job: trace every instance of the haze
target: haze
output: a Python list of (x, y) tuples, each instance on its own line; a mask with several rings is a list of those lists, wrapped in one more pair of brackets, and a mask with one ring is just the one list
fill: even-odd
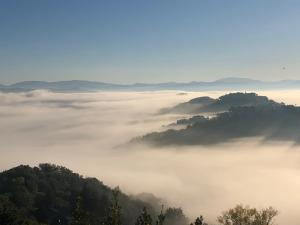
[[(160, 109), (201, 96), (217, 97), (227, 92), (189, 92), (184, 95), (172, 91), (152, 92), (107, 92), (85, 93), (55, 93), (44, 91), (35, 91), (26, 93), (0, 93), (0, 123), (2, 127), (2, 133), (0, 137), (1, 148), (0, 169), (4, 170), (20, 164), (36, 165), (43, 162), (49, 162), (65, 166), (87, 176), (94, 176), (113, 187), (118, 185), (127, 193), (135, 194), (143, 192), (149, 192), (165, 199), (170, 204), (183, 207), (188, 216), (194, 217), (200, 214), (205, 215), (209, 222), (214, 223), (216, 216), (222, 211), (239, 203), (248, 204), (259, 207), (271, 205), (279, 209), (280, 214), (277, 220), (279, 224), (297, 225), (300, 218), (298, 211), (300, 207), (300, 198), (298, 193), (300, 188), (300, 148), (287, 143), (273, 143), (263, 144), (258, 139), (244, 140), (211, 147), (150, 148), (146, 146), (130, 147), (124, 145), (133, 138), (152, 131), (163, 130), (162, 126), (170, 123), (181, 117), (177, 115), (162, 115), (156, 114)], [(259, 93), (277, 101), (289, 104), (300, 104), (300, 91), (264, 91)]]

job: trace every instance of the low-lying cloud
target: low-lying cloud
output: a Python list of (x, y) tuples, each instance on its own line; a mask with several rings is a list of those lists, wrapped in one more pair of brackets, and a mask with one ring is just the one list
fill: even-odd
[[(221, 211), (238, 203), (248, 204), (260, 207), (272, 205), (281, 211), (277, 223), (296, 225), (300, 219), (298, 212), (300, 205), (300, 198), (298, 194), (300, 187), (300, 149), (292, 146), (288, 143), (262, 144), (256, 140), (242, 140), (232, 143), (210, 147), (185, 146), (174, 148), (151, 148), (144, 146), (129, 148), (122, 145), (133, 138), (150, 132), (165, 129), (161, 126), (169, 124), (179, 119), (178, 115), (161, 115), (156, 113), (162, 108), (169, 107), (196, 97), (208, 95), (215, 98), (225, 93), (223, 92), (197, 93), (193, 92), (178, 96), (178, 92), (108, 92), (86, 93), (55, 93), (44, 91), (34, 91), (27, 93), (0, 93), (0, 122), (2, 130), (0, 138), (1, 150), (0, 167), (1, 171), (20, 164), (36, 165), (43, 162), (50, 162), (65, 166), (75, 171), (88, 176), (94, 176), (111, 186), (120, 185), (122, 189), (128, 193), (150, 192), (166, 199), (171, 205), (182, 206), (189, 216), (196, 216), (200, 213), (207, 217), (209, 221), (215, 222), (215, 218)], [(258, 92), (277, 101), (282, 101), (288, 104), (300, 104), (299, 91), (282, 91), (280, 92)]]

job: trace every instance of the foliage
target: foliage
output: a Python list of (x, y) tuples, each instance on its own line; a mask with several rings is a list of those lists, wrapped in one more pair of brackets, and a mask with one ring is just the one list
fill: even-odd
[(120, 206), (118, 197), (120, 193), (120, 192), (119, 188), (115, 188), (113, 191), (113, 198), (111, 204), (108, 209), (104, 220), (103, 225), (121, 225), (121, 206)]
[(228, 112), (220, 113), (215, 117), (208, 119), (196, 120), (198, 118), (186, 120), (189, 121), (196, 121), (182, 130), (175, 130), (171, 129), (166, 131), (150, 133), (134, 141), (148, 143), (152, 145), (212, 145), (227, 142), (239, 138), (260, 137), (265, 140), (287, 141), (291, 141), (296, 144), (300, 144), (300, 107), (284, 105), (277, 106), (269, 105), (265, 105), (263, 106), (255, 106), (233, 107)]
[[(38, 167), (20, 166), (4, 172), (0, 173), (0, 224), (5, 225), (90, 225), (152, 225), (155, 217), (155, 225), (187, 225), (188, 221), (181, 208), (167, 208), (164, 213), (163, 206), (159, 212), (152, 204), (135, 199), (133, 199), (123, 193), (117, 188), (113, 190), (104, 185), (95, 178), (84, 178), (63, 167), (47, 164), (42, 164)], [(219, 225), (272, 225), (274, 217), (279, 213), (271, 207), (262, 210), (238, 205), (238, 206), (223, 213), (218, 219)], [(201, 215), (190, 225), (207, 225)]]
[[(118, 195), (119, 203), (114, 202), (114, 191), (95, 178), (84, 178), (68, 169), (63, 167), (49, 164), (42, 164), (38, 167), (20, 166), (0, 173), (0, 225), (29, 224), (38, 224), (59, 225), (79, 224), (100, 225), (107, 217), (107, 209), (111, 212), (122, 206), (123, 214), (121, 215), (122, 225), (133, 225), (140, 211), (143, 206), (147, 207), (151, 216), (156, 216), (156, 211), (155, 206), (137, 199), (133, 199), (119, 191)], [(121, 224), (119, 222), (114, 224)]]
[(180, 208), (168, 208), (165, 213), (165, 217), (166, 217), (165, 221), (165, 225), (174, 225), (189, 224), (188, 218), (184, 215), (183, 210)]
[(274, 217), (278, 215), (278, 211), (271, 207), (260, 210), (255, 209), (257, 208), (244, 207), (241, 205), (236, 206), (236, 207), (224, 212), (219, 218), (218, 216), (218, 222), (222, 225), (272, 225), (273, 223)]
[(160, 213), (157, 217), (156, 225), (163, 225), (166, 218), (165, 212), (164, 214), (163, 212), (163, 205)]
[[(144, 207), (141, 214), (137, 219), (135, 225), (152, 225), (152, 222), (153, 220), (150, 214), (148, 214), (146, 207)], [(156, 225), (164, 225), (165, 219), (166, 219), (166, 215), (163, 211), (163, 205), (160, 212), (160, 213), (157, 217), (155, 224)]]
[(198, 217), (197, 217), (194, 223), (189, 224), (191, 225), (206, 225), (208, 224), (204, 222), (204, 217), (202, 216)]
[(269, 99), (265, 96), (260, 96), (255, 93), (247, 93), (237, 92), (235, 93), (231, 93), (221, 96), (217, 99), (213, 99), (207, 96), (203, 97), (194, 98), (187, 102), (181, 103), (169, 109), (163, 109), (161, 113), (177, 113), (184, 114), (191, 113), (189, 114), (208, 113), (215, 113), (227, 111), (232, 107), (255, 106), (279, 106), (281, 104)]
[(76, 207), (74, 211), (72, 216), (72, 220), (71, 225), (88, 225), (90, 224), (89, 219), (90, 217), (87, 212), (83, 209), (82, 198), (79, 196), (77, 199), (76, 203)]
[(138, 217), (136, 222), (135, 225), (152, 225), (152, 219), (150, 214), (148, 214), (146, 207), (144, 207), (140, 216)]
[(40, 223), (37, 223), (34, 219), (30, 218), (28, 218), (26, 214), (21, 210), (17, 209), (15, 205), (11, 202), (7, 196), (1, 195), (0, 198), (0, 224), (3, 225), (37, 225)]

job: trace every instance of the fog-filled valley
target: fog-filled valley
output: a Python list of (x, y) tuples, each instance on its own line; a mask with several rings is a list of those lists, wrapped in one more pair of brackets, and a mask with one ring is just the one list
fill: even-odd
[[(182, 207), (187, 216), (193, 218), (202, 213), (208, 222), (214, 224), (216, 216), (226, 209), (240, 203), (260, 207), (274, 206), (280, 213), (277, 219), (278, 224), (296, 225), (300, 219), (298, 212), (300, 205), (300, 198), (298, 194), (300, 187), (300, 147), (290, 140), (281, 141), (273, 140), (266, 142), (259, 137), (242, 138), (210, 145), (151, 146), (140, 142), (136, 145), (128, 144), (134, 139), (152, 132), (168, 130), (168, 125), (180, 119), (191, 118), (191, 113), (160, 113), (164, 110), (198, 97), (205, 96), (215, 99), (230, 92), (222, 91), (198, 92), (163, 91), (141, 92), (104, 92), (82, 93), (58, 93), (41, 90), (18, 93), (0, 93), (0, 122), (2, 129), (0, 140), (1, 148), (0, 169), (4, 170), (23, 164), (34, 166), (40, 163), (52, 163), (64, 166), (86, 176), (95, 177), (111, 187), (120, 186), (121, 190), (128, 194), (151, 193), (176, 207)], [(300, 91), (280, 90), (282, 91), (261, 91), (255, 92), (279, 103), (300, 105)]]

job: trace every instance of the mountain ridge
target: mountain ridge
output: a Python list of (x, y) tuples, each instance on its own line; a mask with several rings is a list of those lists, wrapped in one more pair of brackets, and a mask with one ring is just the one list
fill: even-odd
[(300, 88), (300, 80), (290, 80), (268, 81), (264, 81), (246, 78), (232, 77), (228, 77), (226, 78), (218, 79), (214, 81), (202, 81), (180, 82), (149, 83), (118, 84), (95, 81), (81, 80), (69, 80), (49, 82), (47, 81), (24, 81), (6, 85), (0, 84), (0, 91), (9, 92), (14, 92), (31, 91), (40, 89), (44, 89), (52, 91), (102, 91), (144, 91), (167, 90), (205, 91), (214, 90), (232, 90), (241, 89), (245, 90), (256, 89), (269, 89)]

